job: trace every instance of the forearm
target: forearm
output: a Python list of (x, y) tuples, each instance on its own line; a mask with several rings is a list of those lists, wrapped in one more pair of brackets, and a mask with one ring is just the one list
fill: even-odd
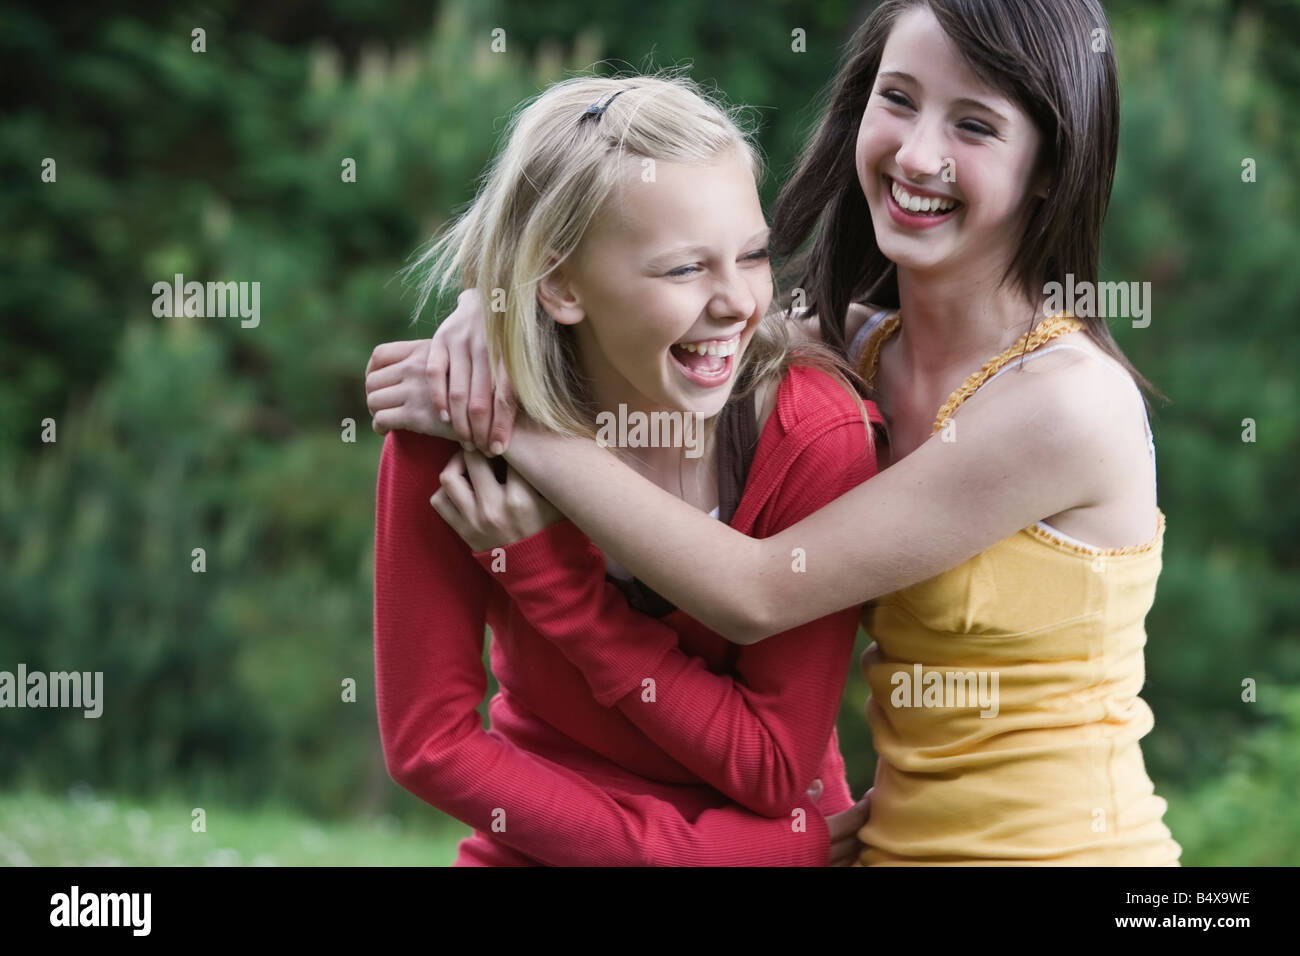
[[(807, 791), (825, 760), (846, 674), (856, 626), (853, 610), (832, 617), (837, 637), (800, 629), (777, 636), (756, 647), (786, 640), (785, 673), (752, 687), (743, 672), (735, 676), (711, 672), (703, 659), (675, 651), (668, 653), (652, 674), (654, 694), (633, 692), (618, 700), (617, 708), (658, 745), (707, 782), (754, 812), (775, 817), (788, 815), (792, 807), (808, 804)], [(828, 654), (833, 662), (827, 673), (821, 673)]]
[[(766, 616), (764, 582), (774, 569), (762, 543), (707, 516), (633, 471), (592, 441), (546, 433), (531, 425), (517, 428), (506, 456), (531, 484), (580, 527), (602, 551), (633, 570), (643, 581), (718, 633), (742, 643), (755, 636)], [(726, 569), (726, 588), (718, 588), (720, 577), (715, 569)], [(654, 542), (654, 561), (646, 560), (649, 542)]]
[(427, 803), (539, 862), (555, 866), (641, 866), (670, 865), (825, 866), (829, 856), (829, 840), (824, 819), (811, 802), (775, 820), (733, 806), (710, 810), (690, 822), (674, 805), (651, 796), (604, 789), (581, 775), (467, 724), (465, 734), (437, 742), (423, 735), (386, 742), (385, 753), (393, 778), (404, 788)]
[(600, 547), (666, 598), (728, 639), (744, 645), (925, 580), (958, 565), (1037, 520), (1076, 506), (1089, 494), (1087, 462), (1104, 455), (1092, 424), (1063, 395), (1036, 392), (1031, 384), (1027, 393), (1041, 401), (1024, 416), (1009, 414), (996, 401), (974, 401), (963, 409), (962, 441), (947, 442), (936, 434), (905, 458), (771, 537), (755, 540), (708, 517), (632, 471), (592, 441), (548, 435), (531, 425), (519, 429), (511, 448), (512, 464)]
[(735, 676), (711, 672), (702, 659), (681, 650), (672, 621), (691, 623), (677, 614), (658, 619), (634, 611), (605, 576), (604, 557), (571, 522), (561, 522), (507, 547), (499, 564), (490, 552), (475, 554), (484, 568), (499, 567), (495, 576), (528, 622), (582, 672), (599, 704), (616, 707), (664, 751), (714, 787), (757, 813), (781, 817), (799, 803), (821, 764), (839, 703), (833, 688), (842, 685), (855, 632), (855, 615), (852, 611), (813, 623), (740, 655)]

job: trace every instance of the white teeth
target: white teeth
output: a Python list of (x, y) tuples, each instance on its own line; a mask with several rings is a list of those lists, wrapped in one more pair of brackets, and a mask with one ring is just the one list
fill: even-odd
[(726, 357), (736, 353), (739, 343), (739, 338), (726, 341), (714, 341), (694, 343), (677, 343), (678, 347), (690, 352), (706, 355)]
[(921, 197), (910, 194), (895, 181), (891, 181), (891, 193), (900, 207), (911, 212), (947, 212), (957, 205), (955, 200), (932, 197)]

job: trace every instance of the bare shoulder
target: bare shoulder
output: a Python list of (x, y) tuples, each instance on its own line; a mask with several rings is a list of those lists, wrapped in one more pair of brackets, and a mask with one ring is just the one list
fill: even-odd
[(1128, 420), (1142, 421), (1144, 409), (1140, 391), (1129, 373), (1081, 331), (1062, 337), (1057, 343), (1068, 346), (1019, 364), (1029, 388), (1044, 399), (1054, 401), (1054, 408), (1063, 416), (1069, 414), (1063, 406), (1068, 404), (1077, 411), (1072, 417), (1082, 419), (1081, 425), (1110, 432)]
[(846, 317), (845, 332), (846, 341), (850, 342), (871, 316), (881, 311), (884, 307), (871, 303), (850, 303)]
[(1004, 372), (977, 391), (967, 404), (975, 405), (980, 398), (1019, 425), (1050, 420), (1056, 424), (1055, 431), (1075, 442), (1086, 439), (1090, 433), (1106, 433), (1113, 424), (1112, 417), (1139, 406), (1140, 400), (1131, 380), (1119, 366), (1094, 347), (1086, 352), (1071, 348), (1028, 358), (1024, 361), (1012, 360)]
[(997, 433), (1021, 461), (1031, 461), (1042, 479), (1068, 482), (1104, 498), (1120, 476), (1130, 476), (1148, 462), (1143, 400), (1130, 375), (1081, 333), (1062, 338), (1079, 347), (1054, 351), (1023, 362), (1012, 362), (1005, 373), (978, 390), (958, 411), (969, 409), (970, 418), (998, 422)]

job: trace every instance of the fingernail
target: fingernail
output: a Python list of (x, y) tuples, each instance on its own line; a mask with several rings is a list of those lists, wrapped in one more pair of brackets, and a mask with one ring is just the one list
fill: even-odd
[(450, 420), (449, 412), (445, 410), (441, 410), (439, 414), (440, 420), (445, 423), (449, 422)]
[(491, 453), (494, 455), (501, 455), (504, 450), (504, 445), (499, 441), (493, 441), (490, 447)]

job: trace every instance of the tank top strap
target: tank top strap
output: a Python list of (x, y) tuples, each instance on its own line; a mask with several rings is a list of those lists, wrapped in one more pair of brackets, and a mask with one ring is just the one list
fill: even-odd
[(850, 349), (850, 358), (854, 359), (854, 352), (861, 352), (856, 356), (855, 369), (864, 382), (869, 386), (874, 386), (874, 380), (880, 352), (884, 342), (900, 327), (900, 314), (896, 311), (885, 310), (872, 315), (858, 332)]
[(932, 427), (932, 434), (940, 431), (962, 403), (1012, 361), (1053, 339), (1085, 328), (1084, 323), (1075, 317), (1063, 314), (1057, 314), (1045, 319), (1007, 348), (989, 360), (955, 389), (939, 409)]

